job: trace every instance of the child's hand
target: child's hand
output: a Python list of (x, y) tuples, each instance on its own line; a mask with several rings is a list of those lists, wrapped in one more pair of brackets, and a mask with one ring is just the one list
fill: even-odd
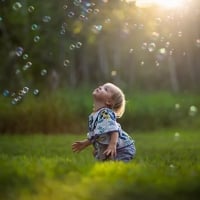
[(84, 140), (82, 141), (77, 141), (72, 144), (72, 151), (75, 152), (79, 152), (85, 148), (89, 145), (90, 145), (90, 141), (88, 140)]
[(116, 145), (112, 144), (114, 145), (110, 144), (109, 144), (107, 149), (105, 150), (103, 154), (105, 154), (107, 156), (111, 156), (112, 160), (113, 159), (116, 157), (117, 153), (116, 149)]

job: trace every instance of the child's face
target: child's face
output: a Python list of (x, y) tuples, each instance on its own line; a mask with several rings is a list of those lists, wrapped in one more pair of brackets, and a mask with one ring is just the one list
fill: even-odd
[(113, 88), (112, 84), (108, 83), (105, 84), (100, 86), (93, 91), (93, 93), (92, 93), (95, 100), (100, 101), (106, 105), (111, 105), (112, 101), (111, 102), (112, 98), (111, 98), (113, 93), (114, 87)]

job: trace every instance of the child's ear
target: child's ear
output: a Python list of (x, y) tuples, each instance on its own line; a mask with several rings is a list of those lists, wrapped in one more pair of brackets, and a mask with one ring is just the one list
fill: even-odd
[(109, 100), (106, 101), (106, 106), (110, 107), (111, 109), (112, 105), (112, 102)]

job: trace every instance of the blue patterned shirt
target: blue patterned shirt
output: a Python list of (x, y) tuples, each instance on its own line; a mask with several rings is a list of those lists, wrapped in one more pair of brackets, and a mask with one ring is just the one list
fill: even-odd
[(88, 139), (95, 145), (95, 143), (103, 144), (108, 145), (110, 140), (111, 134), (111, 133), (116, 132), (118, 132), (119, 135), (117, 143), (117, 149), (121, 149), (130, 145), (134, 143), (134, 140), (124, 131), (122, 129), (119, 123), (117, 122), (115, 113), (111, 109), (107, 108), (103, 108), (98, 111), (94, 113), (90, 114), (88, 123), (88, 127), (89, 131), (87, 135)]

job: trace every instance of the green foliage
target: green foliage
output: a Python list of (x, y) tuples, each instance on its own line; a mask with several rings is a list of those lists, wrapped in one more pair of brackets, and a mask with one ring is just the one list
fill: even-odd
[[(0, 129), (0, 133), (30, 133), (34, 132), (51, 133), (70, 133), (80, 133), (87, 132), (87, 124), (88, 116), (92, 111), (92, 100), (91, 91), (93, 90), (88, 87), (81, 87), (83, 88), (72, 89), (66, 89), (58, 90), (52, 93), (42, 93), (38, 96), (33, 96), (30, 94), (24, 97), (22, 102), (15, 105), (11, 105), (12, 98), (6, 97), (0, 97), (0, 122), (1, 120)], [(200, 100), (198, 94), (174, 94), (166, 92), (159, 92), (145, 93), (126, 91), (127, 105), (125, 115), (118, 121), (122, 124), (123, 128), (129, 132), (140, 130), (145, 131), (160, 128), (181, 127), (193, 129), (198, 129), (200, 117), (198, 110)]]
[(200, 184), (200, 158), (199, 153), (200, 149), (199, 142), (200, 137), (199, 132), (195, 132), (179, 130), (179, 135), (173, 129), (169, 131), (159, 131), (147, 134), (142, 134), (138, 133), (133, 135), (136, 142), (137, 152), (136, 158), (129, 163), (113, 162), (99, 163), (92, 159), (91, 149), (89, 148), (78, 154), (73, 154), (71, 150), (71, 144), (73, 141), (84, 137), (85, 136), (63, 135), (44, 135), (36, 134), (27, 136), (17, 135), (13, 136), (9, 135), (0, 136), (0, 198), (10, 200), (29, 200), (33, 199), (46, 200), (56, 199), (60, 200), (69, 199), (80, 200), (84, 199), (90, 200), (94, 199), (101, 200), (112, 200), (151, 199), (198, 199)]

